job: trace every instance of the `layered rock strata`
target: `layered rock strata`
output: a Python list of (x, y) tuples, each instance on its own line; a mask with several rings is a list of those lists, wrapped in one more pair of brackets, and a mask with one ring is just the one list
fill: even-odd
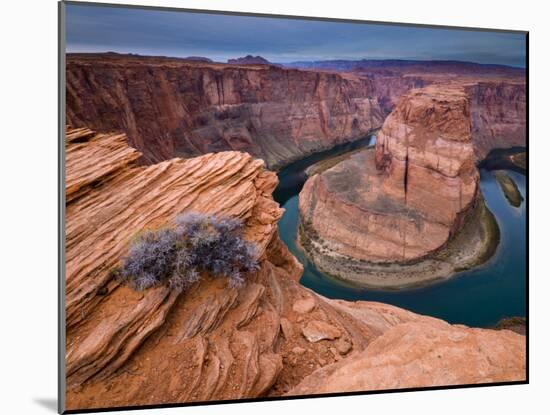
[(475, 152), (478, 160), (482, 160), (492, 149), (515, 147), (513, 146), (526, 147), (527, 142), (526, 123), (527, 119), (526, 110), (526, 86), (524, 82), (510, 82), (480, 82), (466, 86), (466, 92), (469, 98), (470, 104), (471, 126)]
[(442, 67), (436, 62), (416, 62), (414, 66), (395, 67), (393, 63), (355, 68), (352, 72), (331, 72), (319, 69), (303, 70), (284, 68), (253, 59), (235, 60), (228, 64), (214, 63), (201, 58), (179, 58), (108, 54), (68, 54), (66, 71), (67, 85), (67, 122), (78, 127), (90, 127), (102, 132), (123, 131), (127, 134), (130, 144), (142, 152), (146, 161), (152, 163), (178, 156), (189, 157), (216, 151), (234, 150), (247, 152), (266, 161), (268, 167), (275, 169), (311, 153), (362, 137), (379, 127), (401, 97), (411, 89), (438, 83), (460, 82), (468, 87), (471, 103), (473, 133), (477, 159), (482, 159), (491, 148), (505, 148), (514, 145), (525, 145), (525, 83), (523, 72), (509, 68), (481, 68), (450, 63)]
[[(299, 207), (302, 225), (302, 241), (313, 260), (327, 272), (370, 285), (401, 286), (448, 275), (458, 268), (462, 268), (488, 256), (496, 225), (479, 197), (479, 175), (475, 163), (474, 145), (470, 120), (470, 101), (464, 88), (459, 85), (451, 86), (431, 85), (421, 89), (414, 89), (402, 98), (393, 112), (389, 115), (377, 137), (376, 148), (357, 153), (328, 170), (308, 179), (300, 195)], [(468, 243), (455, 258), (447, 252), (436, 253), (450, 241), (457, 238), (460, 229), (466, 230)], [(473, 220), (481, 221), (482, 226), (469, 224)], [(393, 268), (387, 264), (399, 264)]]
[(245, 151), (264, 160), (269, 168), (276, 168), (313, 152), (333, 147), (334, 145), (363, 137), (373, 130), (381, 126), (384, 115), (373, 92), (372, 81), (355, 75), (285, 69), (276, 66), (245, 64), (219, 64), (170, 58), (157, 58), (110, 54), (69, 55), (67, 59), (67, 122), (76, 127), (89, 127), (102, 132), (123, 131), (127, 134), (130, 144), (142, 152), (149, 163), (157, 162), (177, 156), (186, 157), (224, 150)]
[[(261, 161), (239, 152), (222, 152), (185, 160), (174, 159), (148, 166), (139, 164), (140, 153), (128, 147), (123, 134), (99, 134), (87, 129), (78, 129), (67, 132), (66, 257), (67, 342), (66, 346), (67, 410), (234, 399), (300, 393), (317, 393), (327, 389), (317, 383), (322, 373), (330, 373), (328, 385), (338, 391), (447, 384), (525, 380), (525, 338), (508, 330), (496, 331), (452, 326), (438, 320), (379, 303), (327, 300), (298, 284), (303, 269), (278, 238), (277, 223), (282, 211), (270, 196), (277, 182), (275, 174), (265, 170)], [(166, 225), (181, 211), (196, 211), (242, 218), (245, 222), (245, 237), (257, 245), (261, 266), (240, 290), (230, 288), (223, 279), (206, 278), (183, 294), (163, 287), (136, 292), (114, 280), (110, 271), (125, 254), (130, 240), (141, 230)], [(377, 367), (375, 376), (365, 383), (359, 377), (346, 380), (344, 365), (351, 367)], [(395, 385), (394, 374), (402, 373), (405, 368), (409, 374), (401, 384)], [(457, 359), (458, 355), (468, 358), (468, 369)], [(419, 370), (414, 361), (420, 361), (427, 370)]]

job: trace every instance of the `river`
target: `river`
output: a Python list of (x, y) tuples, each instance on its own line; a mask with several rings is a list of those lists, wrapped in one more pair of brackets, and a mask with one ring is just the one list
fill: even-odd
[[(273, 197), (285, 208), (285, 212), (279, 223), (280, 237), (290, 250), (304, 266), (304, 273), (300, 281), (301, 284), (328, 298), (374, 301), (392, 304), (415, 312), (440, 318), (452, 323), (459, 323), (476, 327), (489, 327), (495, 325), (501, 318), (526, 315), (526, 204), (524, 200), (518, 208), (512, 207), (507, 201), (492, 171), (484, 168), (480, 169), (481, 180), (480, 185), (488, 207), (494, 214), (500, 227), (501, 239), (495, 255), (486, 263), (470, 270), (458, 273), (448, 279), (436, 282), (423, 287), (399, 290), (384, 290), (368, 289), (352, 285), (321, 272), (310, 262), (296, 243), (299, 218), (298, 207), (298, 195), (307, 177), (303, 170), (320, 160), (374, 144), (375, 139), (373, 135), (352, 143), (339, 145), (330, 150), (314, 154), (289, 165), (278, 173), (280, 182)], [(516, 183), (524, 199), (526, 186), (525, 176), (519, 172), (505, 169), (508, 174)]]

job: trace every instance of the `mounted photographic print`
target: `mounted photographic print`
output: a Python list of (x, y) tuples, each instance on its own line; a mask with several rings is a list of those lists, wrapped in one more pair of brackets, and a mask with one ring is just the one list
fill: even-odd
[(79, 412), (272, 399), (305, 398), (346, 394), (527, 383), (527, 169), (527, 84), (528, 32), (284, 16), (70, 2), (60, 2), (60, 380), (60, 412)]

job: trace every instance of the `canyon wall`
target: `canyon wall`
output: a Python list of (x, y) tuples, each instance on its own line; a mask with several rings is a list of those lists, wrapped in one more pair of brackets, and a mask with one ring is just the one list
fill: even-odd
[[(66, 137), (67, 180), (66, 187), (66, 287), (67, 341), (66, 346), (67, 410), (206, 401), (329, 391), (343, 391), (525, 380), (525, 337), (507, 330), (500, 331), (465, 328), (380, 303), (327, 300), (297, 283), (303, 268), (277, 237), (277, 222), (283, 212), (270, 196), (278, 181), (275, 174), (264, 169), (263, 163), (242, 152), (222, 152), (189, 159), (173, 159), (147, 166), (140, 164), (141, 153), (127, 146), (125, 135), (117, 133), (101, 134), (84, 128), (68, 130)], [(245, 224), (245, 237), (257, 245), (260, 267), (241, 289), (230, 288), (223, 279), (206, 278), (184, 293), (163, 287), (137, 292), (116, 282), (111, 271), (127, 251), (129, 242), (140, 231), (169, 224), (181, 211), (195, 211), (241, 218)], [(469, 359), (466, 368), (458, 355)], [(319, 380), (326, 375), (328, 381), (324, 386)], [(418, 370), (418, 361), (428, 370)]]
[(470, 100), (471, 125), (477, 159), (481, 161), (492, 149), (513, 147), (515, 146), (526, 147), (526, 119), (526, 86), (524, 82), (481, 82), (465, 87)]
[(102, 132), (123, 131), (127, 134), (130, 144), (142, 152), (146, 161), (152, 163), (176, 156), (187, 157), (213, 152), (228, 150), (244, 151), (265, 160), (269, 168), (276, 168), (310, 153), (362, 137), (372, 130), (380, 127), (385, 116), (373, 94), (372, 80), (348, 74), (306, 71), (263, 65), (214, 64), (173, 59), (110, 54), (72, 55), (67, 56), (67, 123), (77, 127), (90, 127)]
[(401, 96), (413, 88), (423, 87), (433, 83), (469, 82), (468, 93), (471, 97), (472, 125), (478, 159), (482, 159), (491, 148), (525, 145), (525, 84), (522, 71), (473, 65), (462, 66), (451, 62), (441, 66), (432, 61), (402, 66), (391, 61), (381, 66), (360, 65), (349, 72), (292, 69), (271, 65), (240, 64), (238, 59), (228, 65), (199, 60), (112, 54), (68, 54), (66, 71), (67, 85), (67, 123), (77, 127), (90, 127), (102, 132), (123, 131), (127, 134), (130, 144), (142, 152), (144, 160), (150, 164), (176, 156), (189, 157), (212, 152), (231, 150), (244, 151), (265, 160), (269, 168), (275, 169), (311, 153), (362, 137), (381, 126), (384, 119), (394, 108)]
[(401, 96), (408, 92), (410, 89), (423, 87), (428, 85), (433, 82), (427, 79), (424, 79), (418, 76), (402, 76), (399, 74), (392, 73), (388, 74), (378, 74), (374, 75), (367, 72), (362, 74), (372, 80), (373, 84), (374, 94), (377, 98), (378, 103), (384, 114), (386, 116), (390, 114), (397, 104)]

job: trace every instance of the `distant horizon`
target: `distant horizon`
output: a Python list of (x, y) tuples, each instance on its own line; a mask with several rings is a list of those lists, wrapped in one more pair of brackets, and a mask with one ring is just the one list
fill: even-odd
[[(382, 62), (394, 61), (399, 62), (433, 62), (456, 63), (471, 64), (483, 66), (495, 66), (514, 69), (525, 69), (525, 67), (502, 64), (488, 63), (483, 63), (465, 60), (447, 59), (424, 59), (402, 58), (358, 58), (348, 59), (337, 58), (333, 59), (309, 60), (299, 59), (295, 61), (285, 62), (279, 62), (267, 61), (271, 64), (286, 66), (285, 65), (301, 63), (325, 62), (336, 62), (340, 61), (351, 62), (373, 61)], [(211, 60), (212, 63), (223, 64), (228, 64), (228, 60), (244, 58), (250, 56), (263, 58), (267, 60), (263, 55), (257, 55), (247, 54), (240, 56), (234, 56), (230, 57), (225, 61), (218, 61), (208, 56), (200, 55), (185, 55), (180, 56), (164, 55), (157, 55), (137, 53), (127, 52), (119, 52), (110, 50), (108, 51), (95, 51), (91, 52), (77, 51), (66, 51), (67, 55), (88, 54), (121, 55), (136, 56), (148, 58), (162, 58), (188, 60), (191, 58), (203, 58)]]
[(274, 17), (201, 13), (156, 9), (146, 9), (79, 4), (66, 5), (66, 53), (114, 53), (181, 58), (192, 56), (204, 57), (220, 63), (225, 63), (230, 59), (251, 55), (259, 55), (273, 63), (286, 64), (296, 62), (326, 61), (337, 60), (358, 61), (363, 60), (452, 61), (526, 68), (525, 34), (512, 32), (489, 32), (461, 29), (421, 27), (367, 22), (363, 24), (335, 21), (292, 19)]

